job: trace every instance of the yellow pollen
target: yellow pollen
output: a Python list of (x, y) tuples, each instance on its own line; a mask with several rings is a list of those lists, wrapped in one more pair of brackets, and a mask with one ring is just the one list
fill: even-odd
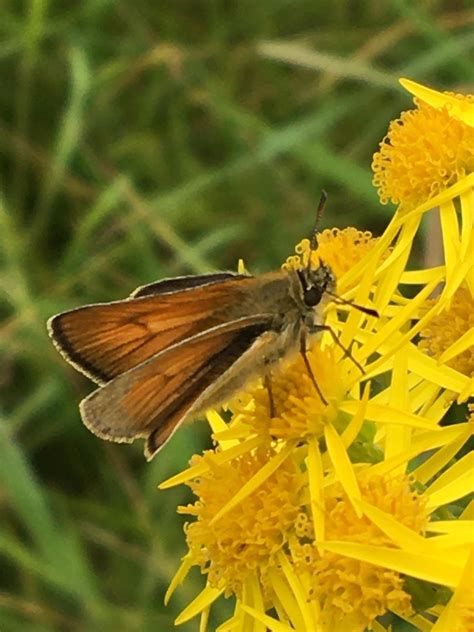
[(240, 597), (246, 581), (253, 573), (261, 583), (269, 568), (277, 565), (277, 554), (286, 545), (287, 535), (294, 527), (294, 523), (301, 510), (301, 493), (304, 483), (304, 476), (291, 458), (285, 460), (273, 474), (235, 508), (226, 513), (214, 523), (210, 524), (213, 518), (267, 462), (275, 454), (268, 450), (261, 450), (252, 455), (248, 453), (232, 461), (217, 465), (212, 458), (212, 451), (200, 456), (194, 456), (191, 461), (192, 466), (206, 461), (211, 470), (188, 484), (199, 499), (192, 505), (181, 507), (179, 511), (196, 517), (196, 521), (184, 527), (192, 563), (201, 567), (201, 571), (207, 575), (209, 584), (213, 587), (225, 589), (226, 597), (232, 593)]
[[(326, 629), (363, 629), (371, 624), (375, 618), (393, 609), (407, 615), (411, 613), (411, 596), (403, 590), (403, 578), (399, 573), (367, 563), (344, 557), (339, 554), (326, 552), (323, 556), (319, 555), (316, 545), (308, 540), (308, 534), (303, 520), (299, 519), (301, 535), (291, 543), (292, 556), (297, 572), (306, 573), (312, 578), (309, 599), (318, 601)], [(360, 476), (359, 483), (364, 500), (386, 512), (401, 523), (422, 534), (427, 526), (427, 516), (424, 499), (411, 489), (409, 477), (368, 477)], [(365, 516), (360, 519), (338, 483), (329, 488), (326, 497), (326, 540), (343, 540), (365, 544), (393, 547), (391, 540)]]
[[(337, 280), (357, 263), (373, 248), (377, 241), (369, 231), (360, 231), (353, 227), (342, 229), (327, 229), (317, 234), (317, 250), (312, 253), (312, 265), (319, 266), (319, 259), (329, 265)], [(307, 265), (310, 248), (310, 243), (308, 239), (304, 239), (294, 248), (297, 254), (289, 257), (283, 265), (283, 269), (301, 269)]]
[(264, 383), (249, 391), (245, 391), (230, 406), (236, 421), (248, 425), (251, 431), (271, 439), (296, 440), (303, 440), (310, 435), (323, 435), (324, 425), (337, 415), (337, 405), (346, 391), (344, 381), (343, 364), (335, 362), (333, 347), (322, 349), (316, 344), (306, 353), (317, 384), (328, 405), (324, 404), (299, 353), (292, 359), (284, 363), (274, 371), (269, 379), (274, 411), (272, 417), (269, 393)]
[[(381, 203), (386, 204), (389, 200), (405, 209), (413, 208), (436, 195), (474, 171), (474, 128), (450, 115), (448, 107), (435, 108), (415, 98), (417, 109), (403, 112), (400, 118), (391, 122), (388, 133), (380, 144), (380, 151), (374, 155), (372, 166), (374, 175), (373, 184), (377, 188)], [(470, 95), (463, 98), (472, 103), (474, 98)]]
[[(448, 309), (442, 312), (432, 320), (426, 328), (420, 332), (419, 348), (432, 357), (437, 358), (464, 334), (474, 328), (474, 298), (466, 288), (460, 288), (456, 292)], [(470, 347), (446, 362), (448, 366), (470, 377), (474, 376), (474, 348)], [(428, 303), (434, 304), (435, 300)]]

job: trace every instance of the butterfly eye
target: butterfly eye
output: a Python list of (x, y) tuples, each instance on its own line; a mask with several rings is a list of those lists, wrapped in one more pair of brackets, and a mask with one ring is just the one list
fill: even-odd
[(305, 290), (303, 296), (304, 303), (309, 307), (313, 307), (320, 303), (322, 296), (322, 288), (314, 286), (310, 288)]

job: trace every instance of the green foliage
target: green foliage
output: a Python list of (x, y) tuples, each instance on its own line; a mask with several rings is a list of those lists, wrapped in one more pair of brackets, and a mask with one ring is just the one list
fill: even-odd
[[(190, 454), (210, 443), (204, 423), (183, 429), (152, 464), (145, 464), (140, 446), (109, 445), (92, 436), (80, 423), (77, 404), (91, 386), (63, 362), (47, 338), (45, 322), (53, 313), (85, 303), (122, 298), (138, 286), (169, 275), (235, 268), (240, 256), (253, 272), (277, 267), (310, 228), (322, 187), (330, 192), (324, 227), (353, 225), (380, 233), (392, 209), (380, 207), (371, 183), (370, 159), (390, 120), (411, 103), (396, 82), (400, 74), (452, 90), (473, 83), (473, 67), (467, 60), (474, 41), (472, 10), (466, 2), (428, 1), (360, 2), (261, 1), (143, 2), (95, 0), (76, 2), (6, 0), (0, 7), (0, 359), (0, 503), (0, 627), (2, 631), (110, 630), (139, 631), (172, 629), (174, 618), (199, 590), (200, 576), (177, 592), (168, 608), (163, 608), (163, 593), (184, 551), (181, 519), (175, 513), (175, 505), (190, 501), (183, 491), (157, 492), (157, 483), (185, 466)], [(197, 630), (194, 620), (182, 630)]]

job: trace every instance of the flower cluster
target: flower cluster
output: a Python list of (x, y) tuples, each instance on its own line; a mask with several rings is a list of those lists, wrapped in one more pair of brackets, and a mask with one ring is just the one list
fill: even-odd
[[(197, 501), (178, 510), (191, 518), (184, 528), (188, 550), (166, 596), (167, 601), (194, 565), (200, 568), (207, 581), (201, 593), (180, 613), (176, 625), (200, 615), (200, 631), (206, 630), (210, 609), (220, 596), (234, 598), (234, 613), (218, 627), (219, 631), (313, 632), (387, 630), (398, 617), (409, 622), (417, 629), (436, 632), (474, 630), (474, 592), (472, 583), (474, 542), (473, 459), (466, 446), (474, 428), (474, 407), (466, 404), (474, 392), (474, 98), (443, 94), (406, 80), (401, 83), (416, 96), (416, 107), (392, 123), (373, 160), (374, 179), (382, 204), (390, 200), (399, 205), (386, 231), (378, 238), (354, 228), (327, 230), (317, 235), (317, 250), (305, 239), (282, 267), (289, 271), (325, 263), (334, 271), (339, 299), (328, 304), (322, 317), (329, 330), (310, 342), (306, 360), (297, 352), (228, 403), (228, 424), (217, 410), (207, 412), (216, 448), (192, 458), (189, 469), (161, 484), (161, 489), (184, 483), (193, 491)], [(438, 215), (441, 228), (442, 262), (437, 267), (409, 269), (410, 252), (423, 218), (429, 213)]]

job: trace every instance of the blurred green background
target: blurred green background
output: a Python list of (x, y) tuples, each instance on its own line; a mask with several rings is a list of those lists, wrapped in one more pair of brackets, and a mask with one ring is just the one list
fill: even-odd
[[(380, 233), (393, 209), (380, 206), (371, 184), (370, 159), (389, 122), (412, 102), (396, 82), (403, 75), (449, 90), (467, 90), (473, 86), (474, 11), (470, 1), (327, 1), (293, 0), (161, 2), (121, 0), (46, 1), (3, 1), (0, 5), (0, 573), (0, 631), (171, 631), (174, 618), (199, 590), (201, 578), (195, 573), (165, 609), (162, 595), (185, 550), (181, 517), (175, 515), (175, 505), (191, 500), (185, 489), (158, 493), (156, 484), (184, 467), (192, 453), (209, 445), (207, 426), (199, 422), (180, 431), (154, 462), (146, 464), (141, 445), (119, 446), (100, 441), (82, 426), (76, 404), (93, 386), (63, 362), (46, 336), (45, 321), (51, 314), (85, 303), (123, 298), (137, 286), (170, 275), (235, 268), (240, 256), (252, 272), (276, 268), (311, 227), (322, 187), (330, 193), (323, 227), (354, 225)], [(211, 630), (232, 605), (216, 606)], [(198, 630), (196, 620), (181, 627), (182, 631)]]

